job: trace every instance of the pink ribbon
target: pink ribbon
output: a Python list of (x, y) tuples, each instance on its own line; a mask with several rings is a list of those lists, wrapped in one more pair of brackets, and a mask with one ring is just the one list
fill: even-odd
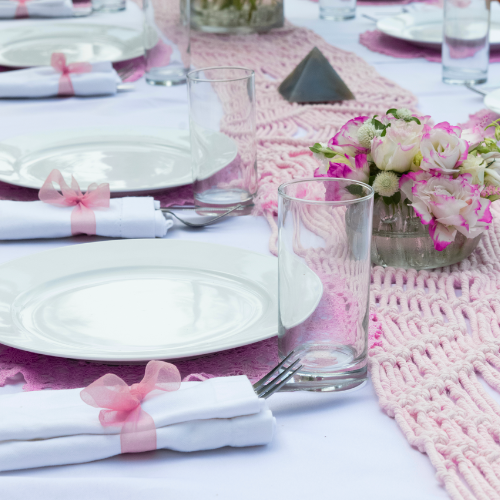
[(174, 365), (161, 361), (150, 361), (146, 367), (144, 378), (141, 382), (129, 386), (119, 377), (113, 374), (106, 374), (81, 391), (80, 395), (84, 402), (96, 408), (105, 408), (99, 412), (99, 420), (103, 426), (122, 425), (120, 437), (122, 453), (131, 453), (155, 450), (157, 446), (156, 426), (152, 417), (142, 409), (141, 403), (146, 395), (155, 389), (169, 392), (179, 389), (181, 380), (180, 373)]
[(66, 56), (62, 53), (53, 53), (51, 57), (51, 65), (56, 71), (61, 73), (61, 78), (60, 76), (58, 95), (61, 96), (74, 96), (74, 90), (70, 76), (71, 73), (78, 74), (90, 72), (92, 71), (92, 65), (89, 63), (76, 63), (66, 64)]
[[(105, 183), (99, 185), (92, 183), (88, 188), (86, 193), (82, 194), (78, 183), (72, 175), (71, 188), (67, 185), (60, 171), (55, 168), (48, 176), (39, 192), (39, 198), (42, 202), (63, 207), (75, 206), (71, 213), (71, 229), (72, 235), (83, 234), (92, 235), (96, 235), (96, 223), (95, 214), (92, 208), (107, 208), (110, 204), (110, 193), (109, 184)], [(60, 193), (53, 185), (54, 182), (60, 186)]]
[(15, 18), (24, 18), (29, 17), (29, 15), (26, 3), (31, 0), (17, 0), (17, 5), (18, 3), (15, 13)]

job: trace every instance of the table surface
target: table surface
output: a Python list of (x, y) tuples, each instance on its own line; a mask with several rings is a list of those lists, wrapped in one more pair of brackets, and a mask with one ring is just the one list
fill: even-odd
[[(364, 387), (348, 393), (328, 394), (304, 393), (283, 393), (274, 396), (268, 401), (277, 419), (277, 431), (273, 443), (264, 447), (219, 450), (184, 454), (164, 450), (135, 455), (127, 455), (87, 464), (0, 473), (0, 499), (7, 500), (31, 498), (53, 500), (66, 499), (135, 499), (140, 495), (152, 498), (243, 500), (260, 497), (266, 499), (328, 498), (387, 500), (445, 499), (449, 496), (436, 480), (434, 470), (427, 456), (410, 447), (395, 422), (380, 410), (372, 385), (369, 381)], [(136, 83), (136, 91), (111, 98), (70, 98), (62, 100), (6, 101), (0, 103), (0, 141), (20, 134), (60, 128), (94, 126), (143, 125), (186, 129), (188, 125), (186, 86), (169, 88), (151, 87), (142, 80)], [(318, 19), (318, 4), (304, 0), (285, 0), (285, 15), (292, 23), (312, 29), (334, 46), (354, 52), (376, 67), (379, 73), (415, 93), (422, 114), (430, 114), (436, 122), (448, 121), (453, 124), (467, 121), (468, 115), (482, 109), (482, 97), (462, 88), (441, 84), (441, 65), (421, 59), (396, 59), (370, 51), (359, 44), (359, 34), (375, 26), (361, 14), (399, 13), (402, 6), (359, 7), (356, 20), (342, 23), (322, 21)], [(269, 227), (265, 219), (248, 216), (230, 219), (201, 231), (189, 230), (177, 223), (166, 237), (220, 243), (268, 254)], [(0, 243), (0, 263), (22, 256), (61, 246), (104, 239), (94, 237), (79, 237), (58, 240), (7, 242)], [(133, 26), (140, 22), (140, 14), (136, 6), (130, 3), (127, 12), (103, 15), (101, 20)], [(21, 390), (22, 381), (16, 378), (0, 390), (0, 395)], [(490, 83), (500, 80), (500, 64), (491, 64)], [(3, 26), (34, 21), (1, 21)]]

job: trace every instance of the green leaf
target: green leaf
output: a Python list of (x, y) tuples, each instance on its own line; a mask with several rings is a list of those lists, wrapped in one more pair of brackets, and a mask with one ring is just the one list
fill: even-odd
[(392, 204), (392, 197), (382, 197), (385, 204), (388, 206)]
[(383, 132), (381, 133), (381, 137), (385, 137), (386, 133), (386, 129), (384, 128)]
[(393, 202), (394, 204), (398, 204), (401, 200), (401, 192), (399, 191), (392, 196)]
[(412, 117), (407, 121), (415, 121), (418, 125), (422, 125), (421, 124), (420, 120), (416, 117)]
[(351, 184), (353, 185), (348, 185), (346, 188), (350, 194), (362, 196), (364, 194), (364, 190), (363, 187), (357, 184)]
[(376, 177), (376, 175), (370, 175), (369, 178), (368, 183), (370, 186), (374, 184), (373, 183)]
[(376, 200), (381, 197), (380, 196), (378, 193), (374, 193), (374, 200)]
[(409, 198), (405, 198), (403, 202), (404, 204), (408, 206), (411, 205), (411, 200), (410, 202)]
[(327, 158), (333, 158), (335, 155), (335, 153), (333, 152), (329, 153), (324, 153), (324, 156)]
[(386, 113), (387, 115), (392, 114), (396, 119), (397, 117), (397, 110), (396, 108), (393, 108), (389, 109)]
[(384, 130), (385, 128), (385, 126), (379, 121), (375, 119), (373, 119), (372, 122), (377, 130)]
[(311, 152), (319, 154), (320, 151), (317, 148), (313, 147), (309, 147), (310, 151), (313, 151)]

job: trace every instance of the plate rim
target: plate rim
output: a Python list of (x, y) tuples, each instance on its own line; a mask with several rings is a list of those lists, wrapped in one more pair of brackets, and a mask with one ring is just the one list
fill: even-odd
[[(442, 40), (438, 42), (422, 40), (417, 40), (404, 35), (400, 30), (397, 34), (395, 29), (389, 29), (385, 26), (385, 22), (392, 20), (405, 19), (415, 19), (423, 14), (432, 14), (435, 18), (443, 15), (441, 11), (428, 10), (428, 11), (407, 12), (381, 18), (376, 22), (376, 29), (388, 36), (411, 43), (418, 46), (422, 46), (434, 48), (440, 48), (442, 44)], [(500, 46), (500, 37), (497, 41), (490, 41), (490, 46), (497, 47), (495, 46)], [(491, 17), (491, 21), (495, 21), (494, 16), (498, 22), (500, 20), (499, 16), (492, 13)]]
[[(17, 143), (31, 144), (34, 139), (41, 141), (45, 138), (53, 137), (54, 142), (61, 142), (72, 138), (84, 140), (86, 136), (95, 135), (114, 137), (118, 137), (121, 133), (138, 137), (150, 135), (164, 141), (168, 146), (175, 146), (174, 141), (182, 141), (186, 136), (188, 145), (187, 156), (191, 158), (189, 146), (189, 130), (148, 126), (144, 127), (124, 126), (117, 127), (110, 131), (109, 127), (93, 127), (62, 129), (54, 129), (48, 132), (22, 134), (0, 141), (0, 147), (5, 146), (23, 147)], [(154, 193), (162, 190), (192, 184), (192, 163), (190, 169), (183, 178), (174, 182), (165, 183), (151, 187), (113, 189), (110, 185), (110, 190), (112, 194), (129, 193)], [(39, 190), (43, 186), (43, 181), (38, 182), (31, 182), (25, 178), (18, 181), (12, 179), (0, 172), (0, 181), (13, 185), (31, 189)], [(15, 161), (13, 173), (20, 176), (20, 167)], [(227, 166), (230, 162), (210, 174), (213, 175)], [(237, 156), (237, 145), (231, 160), (232, 162)], [(86, 191), (87, 185), (81, 185), (82, 192)], [(29, 155), (38, 150), (29, 150)], [(221, 132), (213, 132), (213, 134), (223, 135)], [(51, 148), (50, 143), (45, 147)], [(229, 139), (235, 141), (228, 136), (224, 136)], [(25, 155), (26, 151), (20, 151)], [(63, 177), (66, 172), (62, 171)]]
[[(115, 356), (110, 356), (103, 353), (96, 355), (75, 352), (75, 347), (66, 347), (56, 352), (42, 348), (27, 346), (20, 342), (6, 340), (2, 338), (2, 332), (0, 332), (0, 342), (4, 345), (26, 351), (50, 356), (89, 361), (124, 364), (143, 363), (153, 359), (181, 359), (201, 356), (239, 347), (274, 337), (278, 334), (278, 325), (277, 320), (275, 326), (271, 328), (272, 332), (267, 332), (262, 328), (256, 328), (251, 341), (247, 339), (241, 339), (223, 347), (219, 346), (205, 347), (189, 353), (184, 352), (175, 356), (170, 355), (158, 350), (158, 356), (153, 357), (144, 355), (126, 356), (120, 355), (120, 351), (116, 351)], [(154, 244), (181, 248), (187, 246), (198, 246), (197, 253), (203, 251), (203, 247), (210, 247), (216, 251), (221, 249), (239, 254), (250, 255), (259, 259), (266, 259), (270, 264), (273, 260), (276, 270), (276, 290), (268, 292), (272, 300), (271, 305), (278, 313), (278, 258), (233, 246), (179, 239), (171, 240), (116, 240), (100, 242), (85, 243), (49, 249), (43, 251), (13, 259), (1, 265), (0, 270), (13, 266), (19, 266), (25, 261), (35, 256), (43, 258), (54, 254), (72, 252), (77, 250), (85, 252), (88, 245), (98, 245), (112, 247), (130, 243), (148, 246)], [(29, 288), (17, 293), (10, 302), (2, 302), (8, 305), (8, 315), (12, 317), (12, 305), (17, 297), (22, 293), (26, 293)], [(10, 332), (15, 331), (11, 323)]]
[[(142, 33), (134, 28), (124, 26), (105, 24), (91, 23), (87, 22), (83, 23), (57, 22), (48, 22), (43, 25), (45, 29), (63, 27), (71, 29), (80, 29), (80, 27), (95, 27), (111, 29), (117, 29), (129, 32), (135, 33), (138, 40), (142, 40)], [(137, 44), (136, 47), (124, 56), (111, 60), (112, 63), (116, 63), (133, 59), (142, 56), (145, 52), (142, 44)], [(11, 26), (0, 31), (0, 42), (5, 43), (9, 41), (9, 38), (4, 34), (14, 31), (25, 30), (36, 25), (32, 25), (30, 26)], [(16, 64), (5, 60), (0, 52), (0, 65), (13, 68), (26, 67), (22, 65)], [(45, 64), (38, 63), (28, 67), (34, 67), (45, 66)], [(91, 59), (87, 61), (78, 61), (81, 62), (99, 62)]]

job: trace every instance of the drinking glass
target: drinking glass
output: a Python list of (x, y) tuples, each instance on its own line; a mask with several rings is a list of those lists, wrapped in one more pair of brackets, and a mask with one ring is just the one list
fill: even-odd
[(278, 260), (279, 270), (279, 297), (278, 346), (281, 360), (293, 352), (289, 362), (299, 359), (303, 367), (282, 390), (339, 391), (353, 388), (366, 381), (367, 375), (370, 269), (370, 248), (372, 228), (373, 188), (363, 183), (347, 179), (323, 178), (306, 178), (283, 184), (278, 188), (279, 202), (278, 212), (279, 242)]
[(356, 0), (319, 0), (320, 12), (320, 18), (325, 20), (336, 21), (342, 21), (354, 19), (356, 11)]
[(477, 84), (486, 82), (487, 78), (489, 57), (490, 0), (445, 0), (444, 11), (444, 20), (442, 54), (442, 74), (443, 82), (451, 84)]
[(193, 183), (195, 206), (204, 213), (216, 213), (240, 205), (231, 215), (242, 215), (250, 213), (253, 205), (253, 197), (257, 188), (256, 149), (256, 122), (254, 70), (238, 67), (212, 67), (193, 71), (188, 74), (188, 85)]
[(100, 12), (116, 12), (121, 11), (126, 9), (126, 0), (92, 0), (92, 10)]
[(146, 54), (146, 80), (149, 84), (169, 86), (186, 83), (186, 76), (190, 68), (190, 5), (189, 0), (144, 0), (143, 4), (144, 12), (144, 42)]

